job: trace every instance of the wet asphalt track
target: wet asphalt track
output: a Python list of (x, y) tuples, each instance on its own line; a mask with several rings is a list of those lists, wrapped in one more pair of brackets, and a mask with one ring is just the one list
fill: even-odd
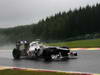
[(17, 60), (13, 60), (13, 58), (11, 52), (12, 51), (4, 50), (0, 50), (0, 66), (6, 66), (21, 67), (31, 68), (40, 69), (45, 69), (54, 70), (69, 71), (73, 71), (84, 72), (99, 73), (100, 73), (100, 53), (99, 49), (98, 51), (77, 51), (78, 53), (78, 57), (75, 59), (69, 59), (65, 61), (58, 61), (46, 62), (42, 60), (33, 60), (25, 59)]

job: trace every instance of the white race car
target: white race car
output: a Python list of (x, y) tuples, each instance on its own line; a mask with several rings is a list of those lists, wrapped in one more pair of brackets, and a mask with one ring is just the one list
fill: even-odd
[(50, 46), (46, 46), (42, 44), (41, 45), (38, 41), (34, 41), (30, 43), (26, 41), (20, 41), (16, 42), (16, 48), (14, 48), (12, 54), (14, 58), (14, 59), (18, 59), (23, 56), (25, 56), (33, 58), (42, 58), (47, 61), (50, 60), (59, 60), (65, 58), (69, 58), (71, 56), (77, 56), (77, 52), (71, 52), (69, 48), (67, 47), (60, 47)]

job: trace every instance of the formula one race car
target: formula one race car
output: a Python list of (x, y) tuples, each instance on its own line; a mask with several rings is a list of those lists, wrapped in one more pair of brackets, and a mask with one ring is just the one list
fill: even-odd
[(50, 46), (46, 46), (42, 44), (41, 45), (38, 41), (34, 41), (30, 43), (27, 41), (20, 41), (16, 42), (16, 48), (14, 48), (12, 54), (14, 58), (14, 59), (18, 59), (22, 57), (23, 56), (34, 58), (39, 59), (37, 58), (42, 58), (47, 61), (52, 60), (59, 60), (65, 58), (69, 58), (71, 56), (77, 56), (77, 52), (71, 52), (69, 48), (67, 47), (60, 47)]

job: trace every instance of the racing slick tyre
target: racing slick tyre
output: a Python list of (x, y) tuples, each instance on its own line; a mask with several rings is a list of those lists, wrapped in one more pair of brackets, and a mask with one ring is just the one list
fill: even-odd
[(16, 49), (13, 49), (12, 56), (13, 54), (14, 59), (20, 59), (21, 53), (21, 51)]
[(51, 53), (49, 50), (50, 49), (45, 49), (43, 52), (43, 59), (46, 61), (51, 61), (52, 60)]
[(51, 55), (49, 56), (44, 57), (44, 60), (47, 61), (51, 61), (52, 59)]

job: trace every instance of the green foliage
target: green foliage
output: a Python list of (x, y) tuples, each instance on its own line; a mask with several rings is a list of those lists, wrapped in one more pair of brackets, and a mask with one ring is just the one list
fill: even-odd
[(53, 16), (48, 17), (44, 20), (40, 20), (37, 24), (26, 25), (24, 26), (20, 26), (12, 28), (0, 29), (0, 42), (2, 42), (2, 44), (7, 42), (11, 42), (12, 43), (18, 40), (27, 40), (31, 41), (35, 39), (42, 39), (40, 40), (48, 42), (52, 40), (53, 41), (62, 40), (60, 41), (65, 40), (75, 40), (96, 38), (100, 38), (100, 18), (99, 20), (100, 16), (100, 4), (96, 4), (98, 5), (92, 6), (87, 5), (87, 6), (83, 8), (81, 7), (78, 9), (72, 10), (74, 11), (70, 10), (67, 12), (60, 12), (56, 14)]
[[(12, 28), (2, 29), (0, 31), (0, 45), (11, 43), (14, 43), (19, 40), (29, 40), (29, 41), (33, 40), (34, 36), (33, 38), (32, 31), (32, 26), (31, 25), (27, 26), (29, 25), (25, 26), (21, 26)], [(1, 44), (1, 42), (2, 42), (2, 43)]]
[(99, 33), (100, 31), (100, 21), (99, 23), (100, 18), (99, 20), (100, 14), (99, 15), (100, 11), (100, 4), (95, 5), (97, 6), (91, 6), (87, 5), (85, 8), (81, 8), (81, 7), (78, 9), (72, 10), (74, 11), (70, 10), (70, 11), (66, 13), (67, 12), (62, 12), (61, 14), (61, 12), (57, 14), (54, 15), (56, 16), (51, 16), (47, 18), (45, 19), (47, 20), (43, 20), (39, 22), (36, 26), (33, 26), (33, 31), (32, 31), (36, 36), (37, 37), (43, 40), (61, 40), (68, 39), (68, 38), (77, 36), (87, 34), (95, 33)]

